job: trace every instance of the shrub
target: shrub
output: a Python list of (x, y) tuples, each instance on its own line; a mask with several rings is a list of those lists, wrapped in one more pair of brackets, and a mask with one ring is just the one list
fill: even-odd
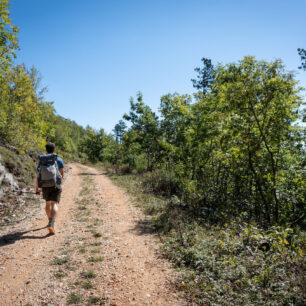
[(143, 185), (143, 186), (148, 192), (152, 192), (156, 194), (158, 194), (169, 197), (170, 196), (178, 193), (179, 189), (179, 184), (178, 179), (173, 171), (164, 169), (157, 169), (152, 172), (148, 172), (144, 174), (142, 179)]
[(284, 229), (275, 227), (265, 231), (251, 225), (231, 222), (223, 227), (216, 226), (209, 228), (200, 227), (196, 224), (186, 226), (183, 232), (172, 230), (163, 247), (165, 256), (174, 261), (177, 265), (186, 269), (181, 282), (181, 287), (192, 299), (196, 299), (201, 304), (208, 304), (212, 300), (218, 304), (243, 304), (247, 303), (276, 305), (287, 304), (303, 305), (303, 257), (304, 251), (300, 242), (303, 234), (295, 232), (291, 229)]

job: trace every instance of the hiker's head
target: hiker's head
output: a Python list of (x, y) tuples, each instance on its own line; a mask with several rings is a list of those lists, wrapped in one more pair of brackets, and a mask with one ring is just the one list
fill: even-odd
[(55, 144), (51, 142), (48, 142), (46, 145), (46, 149), (47, 153), (54, 153), (55, 149)]

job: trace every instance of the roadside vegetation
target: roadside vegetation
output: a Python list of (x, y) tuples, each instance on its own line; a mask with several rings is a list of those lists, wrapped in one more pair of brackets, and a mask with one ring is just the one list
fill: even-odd
[[(185, 272), (180, 286), (195, 303), (237, 304), (302, 305), (305, 298), (303, 294), (305, 241), (305, 200), (306, 196), (305, 159), (305, 112), (302, 106), (301, 90), (292, 73), (287, 72), (280, 60), (271, 62), (259, 61), (252, 57), (246, 57), (238, 62), (214, 67), (209, 59), (202, 58), (203, 67), (195, 70), (199, 73), (193, 84), (198, 91), (192, 97), (188, 95), (170, 94), (161, 97), (160, 118), (144, 103), (142, 94), (138, 92), (136, 100), (130, 99), (131, 109), (116, 126), (114, 130), (117, 143), (115, 159), (103, 165), (116, 181), (134, 195), (146, 213), (151, 215), (151, 225), (159, 234), (163, 243), (164, 254)], [(129, 129), (125, 121), (130, 122)]]
[(131, 194), (135, 205), (141, 208), (150, 217), (147, 225), (156, 232), (162, 243), (162, 254), (174, 263), (181, 270), (181, 277), (177, 281), (178, 287), (185, 292), (191, 302), (202, 305), (231, 305), (235, 304), (258, 305), (302, 305), (305, 298), (303, 285), (305, 281), (304, 271), (305, 267), (305, 232), (300, 229), (275, 226), (265, 229), (261, 228), (254, 222), (245, 222), (238, 218), (232, 218), (229, 222), (211, 224), (213, 223), (189, 215), (176, 198), (158, 195), (148, 188), (148, 181), (152, 178), (147, 174), (129, 174), (125, 175), (115, 174), (113, 169), (107, 167), (109, 175), (116, 184), (124, 188)]

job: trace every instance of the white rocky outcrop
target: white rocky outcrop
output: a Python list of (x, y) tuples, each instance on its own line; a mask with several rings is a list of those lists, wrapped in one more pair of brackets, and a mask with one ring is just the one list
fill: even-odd
[(20, 188), (19, 187), (12, 174), (6, 171), (5, 167), (2, 164), (2, 159), (0, 154), (0, 199), (7, 189), (13, 189), (15, 190)]

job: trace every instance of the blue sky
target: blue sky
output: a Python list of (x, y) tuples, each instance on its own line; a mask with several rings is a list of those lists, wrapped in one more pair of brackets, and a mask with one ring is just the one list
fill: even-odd
[(129, 112), (129, 98), (139, 91), (143, 93), (145, 101), (154, 111), (158, 110), (161, 95), (177, 92), (182, 94), (194, 92), (190, 79), (195, 77), (194, 68), (200, 65), (200, 58), (205, 57), (211, 58), (214, 63), (226, 63), (236, 61), (247, 55), (253, 55), (260, 59), (271, 60), (281, 58), (288, 70), (295, 70), (302, 86), (306, 87), (306, 73), (297, 69), (300, 64), (297, 47), (306, 47), (306, 1), (298, 0), (149, 0), (11, 0), (11, 15), (14, 25), (20, 27), (19, 41), (20, 49), (17, 62), (24, 62), (28, 67), (33, 65), (43, 74), (43, 82), (49, 90), (45, 98), (53, 102), (58, 114), (75, 121), (84, 126), (88, 124), (97, 129), (103, 128), (109, 133), (125, 112)]

